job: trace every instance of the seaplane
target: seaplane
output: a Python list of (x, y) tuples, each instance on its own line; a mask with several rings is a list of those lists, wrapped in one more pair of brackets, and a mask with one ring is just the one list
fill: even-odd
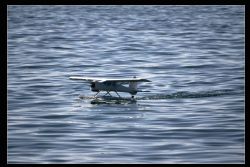
[[(94, 96), (94, 98), (98, 98), (97, 94), (98, 95), (101, 92), (105, 92), (107, 93), (103, 96), (101, 97), (114, 97), (109, 93), (111, 92), (115, 92), (120, 100), (121, 99), (122, 99), (118, 92), (125, 92), (131, 94), (131, 99), (134, 99), (134, 96), (139, 92), (149, 92), (149, 91), (138, 90), (138, 84), (141, 82), (151, 82), (150, 80), (143, 78), (138, 78), (135, 76), (132, 78), (123, 78), (119, 79), (115, 78), (111, 79), (105, 78), (99, 78), (75, 76), (72, 76), (68, 78), (72, 80), (79, 80), (86, 81), (90, 83), (90, 90), (97, 93)], [(124, 86), (127, 84), (128, 84), (128, 86)]]

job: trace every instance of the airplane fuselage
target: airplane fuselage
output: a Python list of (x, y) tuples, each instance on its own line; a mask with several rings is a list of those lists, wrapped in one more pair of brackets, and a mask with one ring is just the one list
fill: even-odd
[[(123, 85), (119, 84), (118, 84), (115, 82), (91, 82), (91, 91), (97, 92), (101, 91), (105, 91), (110, 92), (110, 91), (121, 92), (126, 92), (132, 94), (130, 95), (135, 95), (137, 94), (137, 90), (136, 87), (131, 86), (127, 87)], [(130, 85), (132, 85), (131, 83)]]

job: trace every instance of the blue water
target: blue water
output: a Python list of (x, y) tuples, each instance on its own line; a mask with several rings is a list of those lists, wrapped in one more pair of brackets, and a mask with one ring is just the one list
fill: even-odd
[[(8, 138), (7, 163), (245, 163), (245, 6), (240, 6), (8, 6)], [(136, 76), (149, 79), (151, 83), (141, 83), (140, 88), (151, 92), (141, 92), (136, 95), (134, 103), (127, 100), (118, 102), (110, 101), (93, 102), (94, 92), (90, 91), (88, 83), (69, 80), (69, 76), (76, 75), (102, 77), (131, 77)], [(126, 99), (130, 94), (121, 93)]]

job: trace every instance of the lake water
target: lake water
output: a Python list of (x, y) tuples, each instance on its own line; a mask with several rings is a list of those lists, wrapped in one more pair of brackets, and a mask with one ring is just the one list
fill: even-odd
[[(245, 6), (8, 6), (8, 108), (8, 132), (7, 159), (8, 163), (245, 163)], [(153, 82), (140, 84), (140, 88), (151, 92), (140, 92), (135, 96), (136, 102), (126, 101), (112, 101), (94, 102), (92, 97), (95, 93), (90, 91), (88, 83), (69, 80), (69, 76), (79, 75), (89, 77), (131, 77), (135, 76), (148, 79)], [(130, 97), (130, 94), (120, 93), (125, 97)]]

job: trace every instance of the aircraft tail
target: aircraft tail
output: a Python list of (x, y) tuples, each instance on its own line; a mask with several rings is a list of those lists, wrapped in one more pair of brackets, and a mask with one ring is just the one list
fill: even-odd
[(129, 84), (129, 88), (135, 91), (137, 90), (138, 84), (137, 82), (130, 82)]
[(150, 92), (152, 91), (144, 90), (137, 90), (137, 92)]

